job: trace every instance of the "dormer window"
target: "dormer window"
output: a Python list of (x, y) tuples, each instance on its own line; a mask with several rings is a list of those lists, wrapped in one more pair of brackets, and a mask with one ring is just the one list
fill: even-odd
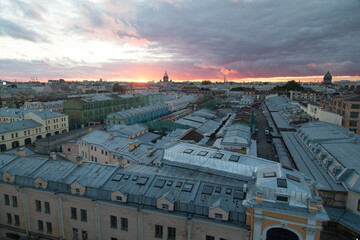
[(76, 194), (80, 194), (80, 189), (78, 188), (76, 188), (75, 191)]
[(219, 213), (215, 213), (214, 217), (215, 215), (215, 219), (218, 219), (222, 220), (223, 216), (223, 215)]
[(6, 178), (6, 182), (10, 183), (8, 182), (10, 182), (10, 178)]
[(116, 201), (122, 201), (122, 197), (120, 196), (116, 196)]
[(41, 187), (42, 187), (42, 183), (38, 183), (38, 186)]
[(162, 209), (167, 210), (169, 209), (169, 205), (167, 204), (162, 204)]

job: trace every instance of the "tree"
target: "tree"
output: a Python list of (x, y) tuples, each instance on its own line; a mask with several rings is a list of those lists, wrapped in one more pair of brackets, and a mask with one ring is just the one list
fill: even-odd
[(281, 86), (277, 86), (273, 88), (273, 91), (301, 91), (305, 89), (298, 83), (294, 80), (290, 81), (288, 81), (285, 85)]
[(204, 80), (203, 82), (202, 80), (202, 85), (207, 85), (211, 84), (211, 81), (209, 80)]

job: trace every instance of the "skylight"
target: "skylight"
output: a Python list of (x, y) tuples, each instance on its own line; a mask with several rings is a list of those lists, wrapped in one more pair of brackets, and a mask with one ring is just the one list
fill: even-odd
[(115, 176), (111, 179), (114, 181), (120, 181), (123, 176), (123, 174), (120, 174), (119, 173), (115, 174)]
[(204, 185), (203, 189), (202, 190), (202, 194), (204, 194), (211, 195), (213, 190), (213, 186), (208, 185)]
[(183, 153), (185, 153), (189, 154), (193, 152), (195, 150), (191, 149), (186, 149), (186, 151), (185, 149)]
[(138, 180), (137, 184), (140, 185), (145, 185), (148, 179), (147, 177), (142, 177)]
[(244, 192), (243, 192), (239, 190), (235, 190), (234, 193), (234, 194), (233, 198), (236, 199), (243, 200), (244, 198), (244, 194), (245, 196)]
[(277, 181), (277, 186), (283, 188), (287, 188), (287, 180), (282, 178), (278, 178)]
[(187, 192), (191, 192), (192, 188), (193, 188), (193, 184), (186, 183), (185, 185), (184, 183), (183, 190), (183, 191)]
[(216, 153), (213, 157), (213, 158), (220, 159), (222, 158), (224, 154), (220, 153)]
[(300, 182), (300, 179), (298, 177), (288, 174), (286, 174), (286, 177), (291, 180), (298, 182)]
[(209, 153), (206, 151), (201, 151), (197, 154), (200, 156), (205, 156)]
[(220, 193), (221, 191), (221, 187), (217, 186), (215, 189), (216, 194), (217, 193)]
[(229, 161), (238, 162), (240, 158), (240, 156), (235, 155), (231, 155), (231, 158), (230, 156)]
[(162, 188), (164, 185), (166, 181), (161, 179), (158, 179), (155, 184), (154, 187)]
[(265, 178), (276, 177), (277, 176), (276, 172), (266, 172), (268, 173), (263, 173), (263, 177)]

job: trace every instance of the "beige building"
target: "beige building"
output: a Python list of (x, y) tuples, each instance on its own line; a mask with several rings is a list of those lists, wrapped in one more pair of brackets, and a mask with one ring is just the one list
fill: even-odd
[[(282, 168), (280, 164), (262, 159), (187, 143), (176, 143), (165, 150), (162, 166), (157, 167), (141, 166), (132, 166), (124, 169), (118, 165), (107, 165), (91, 162), (79, 161), (75, 163), (68, 161), (27, 156), (25, 150), (19, 150), (16, 155), (0, 154), (0, 191), (2, 195), (0, 199), (0, 237), (8, 239), (17, 239), (21, 236), (36, 237), (43, 239), (127, 239), (131, 240), (154, 239), (204, 239), (209, 240), (276, 239), (279, 234), (289, 236), (300, 240), (319, 239), (322, 222), (328, 219), (316, 190), (314, 182), (303, 177), (301, 173)], [(229, 158), (238, 158), (238, 162), (228, 161)]]
[(63, 133), (69, 131), (68, 122), (68, 115), (63, 114), (46, 110), (33, 110), (11, 109), (0, 108), (0, 150), (5, 151), (14, 148), (34, 143), (38, 139)]
[(335, 113), (339, 114), (343, 117), (343, 121), (342, 126), (358, 134), (360, 133), (360, 94), (350, 94), (352, 95), (339, 96), (333, 97), (330, 101), (329, 106), (330, 104), (329, 110)]

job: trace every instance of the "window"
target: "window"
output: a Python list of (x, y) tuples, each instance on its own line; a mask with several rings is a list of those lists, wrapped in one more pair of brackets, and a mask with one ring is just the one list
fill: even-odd
[(88, 235), (87, 231), (82, 231), (82, 240), (88, 240)]
[(193, 149), (187, 149), (182, 152), (185, 153), (189, 154), (193, 152)]
[(86, 222), (87, 222), (87, 211), (83, 209), (80, 210), (81, 215), (80, 220)]
[(76, 208), (71, 207), (71, 218), (73, 219), (77, 219), (77, 212)]
[(122, 201), (122, 197), (120, 196), (116, 196), (116, 200), (118, 201)]
[(359, 112), (350, 112), (350, 118), (358, 118), (359, 114)]
[(46, 222), (47, 232), (48, 233), (52, 233), (52, 223), (50, 222)]
[(76, 194), (80, 194), (80, 189), (78, 188), (76, 188), (75, 191)]
[(353, 109), (360, 109), (360, 105), (358, 104), (352, 104), (351, 107)]
[(175, 240), (176, 238), (176, 228), (170, 227), (168, 227), (168, 240)]
[(163, 226), (161, 225), (155, 225), (155, 237), (158, 238), (163, 238)]
[(73, 240), (78, 240), (79, 239), (78, 236), (78, 229), (74, 228), (73, 229)]
[(50, 206), (49, 202), (45, 202), (45, 213), (50, 213)]
[(12, 224), (12, 217), (10, 213), (7, 213), (7, 224)]
[(123, 230), (127, 231), (128, 229), (128, 219), (126, 218), (121, 218), (121, 230)]
[(41, 212), (41, 201), (37, 200), (36, 201), (36, 211)]
[(356, 127), (357, 125), (357, 121), (349, 121), (349, 126), (351, 126)]
[(14, 215), (14, 224), (17, 226), (21, 225), (20, 224), (19, 215)]
[(358, 201), (357, 207), (357, 211), (360, 211), (360, 198)]
[(215, 237), (214, 236), (206, 235), (206, 240), (215, 240)]
[(264, 178), (275, 177), (277, 176), (276, 172), (266, 172), (268, 173), (263, 173), (263, 176)]
[(38, 220), (38, 231), (39, 231), (43, 232), (44, 229), (43, 222), (42, 220)]
[(201, 151), (197, 154), (200, 156), (205, 156), (209, 153), (206, 151)]
[(12, 196), (12, 205), (13, 207), (17, 207), (18, 205), (17, 201), (17, 197), (16, 196)]
[(115, 216), (110, 215), (110, 226), (111, 228), (115, 228), (116, 230), (117, 226), (117, 217)]
[(276, 196), (276, 199), (277, 201), (288, 202), (288, 197), (284, 196), (278, 196), (280, 195)]
[(219, 219), (222, 220), (223, 215), (219, 213), (215, 213), (215, 217), (214, 215), (215, 219)]
[(167, 204), (162, 204), (162, 209), (168, 210), (169, 209), (169, 205)]
[(2, 140), (6, 140), (5, 139), (3, 135), (1, 136)]
[(15, 136), (18, 137), (18, 133), (16, 131)]
[(9, 195), (5, 194), (4, 195), (4, 201), (5, 205), (9, 206), (10, 204)]

